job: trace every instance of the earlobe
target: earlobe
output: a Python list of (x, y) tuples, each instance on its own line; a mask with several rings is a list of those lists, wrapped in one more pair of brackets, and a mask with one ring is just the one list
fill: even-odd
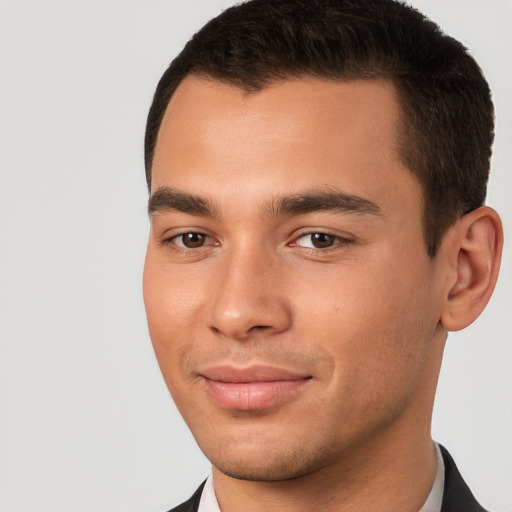
[(454, 232), (452, 251), (456, 273), (455, 282), (450, 285), (441, 316), (441, 324), (447, 331), (455, 331), (463, 329), (472, 323), (481, 313), (489, 301), (495, 286), (499, 270), (503, 241), (503, 229), (499, 215), (493, 209), (484, 206), (472, 211), (459, 220), (453, 228)]

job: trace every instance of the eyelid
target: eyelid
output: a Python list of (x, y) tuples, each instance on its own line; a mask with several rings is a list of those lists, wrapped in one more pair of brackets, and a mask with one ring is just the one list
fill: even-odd
[[(344, 236), (340, 234), (336, 234), (329, 231), (329, 230), (316, 229), (314, 230), (310, 230), (306, 232), (303, 232), (296, 236), (294, 238), (288, 245), (294, 247), (300, 247), (307, 250), (312, 251), (325, 252), (338, 249), (342, 246), (352, 243), (354, 241), (353, 237), (347, 236), (349, 235)], [(333, 238), (335, 241), (332, 245), (324, 248), (320, 248), (312, 246), (302, 245), (297, 242), (301, 239), (308, 237), (316, 234), (326, 235)]]
[[(171, 250), (183, 252), (196, 252), (216, 246), (220, 245), (219, 241), (214, 237), (206, 232), (206, 230), (197, 228), (185, 228), (183, 229), (169, 230), (160, 237), (159, 244), (165, 246)], [(286, 244), (291, 247), (298, 247), (310, 251), (315, 251), (321, 253), (339, 249), (354, 242), (354, 237), (344, 234), (334, 233), (327, 229), (311, 229), (295, 235), (292, 241)], [(321, 248), (298, 243), (301, 240), (316, 234), (326, 235), (333, 238), (333, 244), (327, 247)], [(197, 234), (205, 237), (205, 243), (197, 247), (188, 247), (176, 241), (188, 234)]]
[[(219, 245), (213, 236), (209, 235), (203, 230), (191, 228), (185, 228), (171, 234), (164, 234), (159, 241), (160, 245), (166, 246), (170, 249), (178, 251), (187, 251), (194, 252), (214, 246)], [(187, 247), (183, 245), (176, 243), (176, 240), (188, 234), (197, 234), (205, 237), (205, 244), (195, 248)]]

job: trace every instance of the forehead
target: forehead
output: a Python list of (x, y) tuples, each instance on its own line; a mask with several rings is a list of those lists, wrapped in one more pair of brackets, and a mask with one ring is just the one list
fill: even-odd
[(258, 136), (261, 131), (270, 127), (290, 138), (302, 136), (306, 123), (312, 139), (316, 134), (330, 132), (334, 137), (348, 133), (347, 127), (362, 139), (376, 136), (380, 143), (384, 142), (382, 129), (391, 136), (385, 141), (393, 145), (400, 112), (395, 87), (390, 81), (382, 79), (368, 80), (338, 81), (305, 77), (278, 81), (258, 91), (251, 91), (212, 79), (189, 75), (178, 86), (166, 110), (157, 141), (173, 139), (181, 128), (192, 128), (197, 137), (211, 130), (216, 129), (235, 133), (240, 126), (245, 131), (238, 134), (246, 139)]
[(153, 192), (162, 186), (171, 186), (207, 196), (215, 194), (222, 202), (224, 189), (238, 187), (239, 191), (250, 189), (254, 199), (269, 193), (288, 194), (315, 187), (336, 187), (345, 192), (374, 200), (397, 191), (407, 180), (412, 188), (417, 188), (416, 180), (401, 160), (397, 147), (397, 136), (400, 113), (395, 88), (390, 82), (383, 80), (354, 81), (342, 82), (309, 78), (281, 81), (257, 92), (248, 92), (235, 86), (189, 75), (178, 87), (165, 113), (157, 140), (153, 165)]

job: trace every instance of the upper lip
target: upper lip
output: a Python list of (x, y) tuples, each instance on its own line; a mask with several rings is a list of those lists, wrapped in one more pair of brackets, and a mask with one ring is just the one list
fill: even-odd
[(304, 380), (312, 377), (304, 372), (298, 372), (280, 367), (254, 364), (246, 367), (238, 367), (230, 365), (223, 365), (211, 366), (199, 372), (202, 377), (214, 381), (229, 383), (268, 382), (296, 380)]

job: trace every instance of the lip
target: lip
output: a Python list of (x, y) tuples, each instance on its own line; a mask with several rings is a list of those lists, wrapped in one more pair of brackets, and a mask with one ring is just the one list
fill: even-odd
[(311, 376), (283, 368), (260, 365), (254, 365), (242, 368), (225, 365), (207, 368), (199, 374), (204, 379), (206, 392), (211, 400), (217, 405), (224, 408), (235, 410), (253, 410), (264, 409), (277, 406), (293, 399), (301, 389), (311, 380)]

